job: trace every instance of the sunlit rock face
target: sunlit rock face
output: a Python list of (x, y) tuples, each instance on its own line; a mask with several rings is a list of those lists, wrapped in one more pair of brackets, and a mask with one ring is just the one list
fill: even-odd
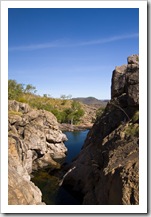
[(70, 165), (69, 170), (65, 176), (63, 183), (64, 187), (69, 187), (75, 192), (80, 192), (83, 196), (83, 204), (88, 205), (128, 205), (139, 204), (139, 110), (139, 55), (133, 55), (127, 58), (128, 64), (118, 67), (113, 71), (111, 87), (111, 99), (107, 105), (103, 113), (96, 121), (87, 136), (86, 140), (80, 153), (74, 161)]
[(9, 101), (8, 134), (8, 155), (9, 153), (8, 160), (9, 170), (8, 174), (9, 178), (9, 204), (43, 204), (41, 200), (41, 192), (30, 180), (29, 174), (34, 170), (46, 167), (54, 168), (59, 167), (58, 160), (64, 158), (66, 155), (67, 149), (63, 142), (67, 140), (66, 136), (60, 131), (58, 125), (57, 121), (55, 117), (52, 113), (46, 111), (40, 110), (35, 110), (30, 108), (27, 104), (14, 101)]

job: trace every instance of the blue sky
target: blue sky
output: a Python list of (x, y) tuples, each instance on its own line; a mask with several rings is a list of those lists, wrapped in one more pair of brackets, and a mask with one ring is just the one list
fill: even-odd
[(38, 95), (49, 94), (53, 97), (59, 97), (63, 94), (67, 95), (71, 94), (74, 97), (84, 97), (93, 96), (99, 99), (110, 99), (110, 92), (112, 72), (116, 66), (128, 63), (126, 58), (130, 55), (139, 53), (139, 10), (134, 8), (130, 9), (123, 8), (117, 9), (103, 9), (99, 8), (93, 9), (40, 9), (23, 9), (25, 8), (15, 9), (11, 8), (8, 12), (9, 17), (8, 24), (8, 41), (9, 49), (8, 53), (9, 61), (9, 79), (14, 79), (19, 83), (36, 85)]

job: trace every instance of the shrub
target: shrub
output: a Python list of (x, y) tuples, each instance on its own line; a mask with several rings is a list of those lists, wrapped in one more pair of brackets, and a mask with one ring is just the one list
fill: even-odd
[(61, 105), (65, 105), (67, 101), (68, 100), (63, 100), (61, 104)]
[(139, 61), (139, 56), (136, 56), (136, 61), (140, 62)]
[(132, 122), (134, 123), (138, 121), (139, 119), (139, 111), (136, 111), (132, 118)]
[(131, 136), (138, 137), (139, 135), (139, 125), (137, 124), (130, 124), (132, 125), (128, 125), (128, 127), (126, 129), (125, 133), (127, 136)]

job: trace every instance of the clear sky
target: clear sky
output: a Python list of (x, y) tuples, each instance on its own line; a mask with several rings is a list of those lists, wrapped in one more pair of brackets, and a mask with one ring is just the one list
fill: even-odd
[(11, 8), (8, 12), (9, 14), (8, 26), (9, 64), (9, 79), (14, 79), (19, 83), (36, 85), (38, 95), (49, 94), (53, 97), (59, 97), (63, 94), (67, 95), (71, 94), (74, 97), (85, 97), (92, 96), (101, 99), (110, 99), (111, 76), (115, 66), (126, 64), (128, 56), (139, 53), (139, 9), (128, 9), (124, 8), (118, 9), (98, 9), (62, 9), (26, 9), (22, 8), (16, 9)]

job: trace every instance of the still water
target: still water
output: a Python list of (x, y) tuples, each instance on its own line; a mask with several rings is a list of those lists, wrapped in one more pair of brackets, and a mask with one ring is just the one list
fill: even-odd
[[(48, 205), (80, 205), (82, 202), (79, 197), (77, 197), (73, 195), (67, 190), (62, 187), (59, 186), (59, 181), (60, 181), (58, 176), (52, 173), (48, 173), (48, 171), (43, 169), (35, 172), (32, 174), (33, 176), (32, 180), (40, 189), (42, 193), (43, 197), (43, 202), (44, 202)], [(69, 140), (65, 142), (65, 144), (68, 149), (68, 151), (66, 159), (65, 158), (65, 163), (70, 163), (79, 153), (86, 138), (88, 131), (88, 130), (83, 131), (65, 132), (64, 132)]]
[(84, 130), (86, 131), (82, 131), (66, 132), (62, 132), (67, 136), (68, 140), (68, 141), (65, 142), (65, 144), (68, 150), (67, 156), (65, 161), (68, 163), (70, 163), (79, 153), (82, 147), (82, 145), (83, 145), (89, 130)]

